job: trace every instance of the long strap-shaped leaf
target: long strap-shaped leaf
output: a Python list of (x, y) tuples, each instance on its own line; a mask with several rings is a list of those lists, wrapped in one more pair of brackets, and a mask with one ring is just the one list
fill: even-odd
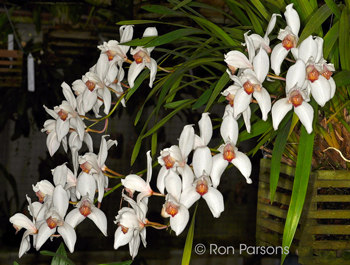
[(192, 217), (191, 225), (190, 225), (186, 239), (186, 241), (182, 258), (182, 262), (181, 265), (189, 265), (191, 258), (192, 249), (194, 233), (195, 219), (196, 212), (198, 207), (198, 203), (197, 201), (196, 207), (194, 213)]
[(341, 15), (339, 29), (339, 50), (342, 69), (350, 70), (350, 59), (349, 42), (350, 38), (349, 37), (349, 31), (350, 27), (349, 22), (348, 12), (346, 8), (344, 8)]
[[(288, 212), (284, 229), (282, 245), (283, 249), (290, 246), (294, 237), (299, 221), (305, 200), (311, 166), (313, 152), (314, 138), (314, 131), (310, 134), (308, 134), (304, 126), (302, 125), (299, 145), (298, 156), (293, 187), (292, 195)], [(314, 124), (317, 117), (317, 106), (313, 100), (311, 104), (314, 109)], [(282, 257), (281, 264), (283, 264), (287, 254), (282, 253)]]
[(289, 121), (280, 132), (277, 136), (275, 142), (272, 154), (271, 164), (270, 177), (270, 192), (271, 204), (273, 203), (279, 177), (281, 160), (287, 141), (289, 133), (289, 130), (291, 126), (291, 118)]
[(317, 31), (322, 24), (332, 13), (332, 12), (328, 6), (327, 5), (323, 5), (314, 13), (302, 32), (298, 42), (299, 46), (302, 42), (302, 41), (312, 34)]

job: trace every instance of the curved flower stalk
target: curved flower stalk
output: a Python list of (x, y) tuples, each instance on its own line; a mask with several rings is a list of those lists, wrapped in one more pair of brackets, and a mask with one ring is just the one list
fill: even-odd
[(62, 186), (63, 185), (58, 185), (55, 189), (53, 193), (52, 200), (52, 204), (50, 208), (46, 211), (45, 215), (45, 219), (41, 221), (38, 225), (38, 231), (36, 243), (36, 250), (39, 250), (43, 244), (47, 241), (47, 239), (56, 233), (56, 231), (61, 235), (66, 245), (71, 253), (74, 251), (74, 247), (76, 242), (76, 234), (74, 228), (72, 227), (66, 222), (64, 220), (68, 207), (69, 203), (69, 199), (67, 193)]
[(306, 89), (306, 84), (305, 79), (306, 77), (305, 66), (304, 62), (300, 59), (298, 59), (295, 65), (289, 68), (286, 79), (286, 89), (287, 97), (276, 101), (272, 108), (272, 112), (273, 126), (276, 131), (279, 124), (282, 120), (285, 115), (292, 109), (294, 109), (294, 111), (299, 118), (301, 122), (305, 127), (309, 134), (313, 131), (312, 124), (314, 111), (311, 105), (307, 103), (310, 99), (309, 95)]
[(271, 101), (270, 96), (266, 89), (262, 85), (267, 75), (269, 68), (269, 59), (267, 54), (265, 50), (261, 46), (259, 51), (253, 60), (253, 66), (254, 70), (250, 69), (245, 69), (239, 77), (233, 76), (235, 83), (241, 87), (236, 93), (234, 97), (234, 104), (233, 104), (235, 119), (240, 114), (247, 109), (250, 103), (253, 96), (257, 101), (261, 110), (262, 114), (262, 118), (265, 122), (267, 120), (267, 116), (271, 109)]
[(92, 175), (97, 183), (98, 193), (98, 200), (101, 204), (103, 197), (104, 193), (104, 189), (108, 187), (108, 177), (103, 174), (103, 173), (107, 168), (105, 164), (109, 148), (113, 146), (118, 144), (116, 140), (110, 140), (106, 141), (107, 135), (101, 137), (100, 149), (98, 155), (91, 152), (89, 152), (79, 157), (79, 161), (80, 167), (82, 171), (91, 175)]
[(38, 230), (36, 226), (36, 217), (39, 209), (36, 207), (34, 208), (29, 197), (27, 196), (26, 195), (29, 206), (28, 206), (30, 214), (32, 215), (32, 219), (31, 221), (28, 217), (21, 213), (17, 213), (11, 217), (9, 221), (11, 222), (16, 230), (16, 235), (18, 231), (25, 227), (26, 231), (23, 235), (19, 250), (19, 254), (18, 255), (20, 259), (30, 248), (31, 247), (30, 242), (30, 237), (28, 236), (32, 235), (33, 237), (33, 245), (35, 248), (36, 236), (37, 232), (38, 234)]
[(93, 177), (86, 173), (80, 175), (77, 185), (77, 189), (79, 193), (82, 197), (80, 201), (75, 205), (76, 208), (69, 212), (64, 220), (74, 228), (82, 222), (87, 217), (92, 220), (105, 236), (107, 236), (107, 219), (104, 213), (93, 204), (96, 187), (96, 183)]
[[(142, 241), (145, 248), (146, 246), (146, 231), (145, 227), (148, 221), (145, 217), (146, 215), (145, 207), (140, 207), (140, 205), (130, 198), (123, 194), (122, 195), (124, 200), (128, 202), (132, 208), (123, 207), (118, 213), (114, 222), (114, 223), (119, 225), (115, 233), (114, 238), (115, 236), (114, 245), (114, 249), (118, 249), (119, 247), (124, 245), (129, 244), (129, 250), (132, 260), (137, 255), (140, 244), (140, 237)], [(139, 202), (142, 204), (144, 202)]]
[[(146, 48), (139, 46), (134, 49), (131, 49), (130, 54), (133, 55), (134, 60), (130, 66), (130, 68), (128, 74), (128, 82), (131, 89), (134, 85), (134, 82), (136, 78), (145, 67), (146, 67), (151, 70), (150, 71), (150, 76), (149, 87), (153, 87), (153, 82), (155, 79), (157, 71), (157, 62), (152, 58), (151, 57), (151, 53), (155, 47), (148, 47)], [(158, 36), (157, 28), (153, 27), (147, 27), (142, 37)]]
[(295, 59), (298, 57), (298, 51), (297, 46), (299, 37), (298, 37), (300, 26), (300, 19), (298, 14), (294, 8), (292, 3), (286, 6), (285, 17), (287, 25), (285, 29), (281, 29), (278, 35), (278, 39), (282, 40), (282, 43), (277, 44), (272, 51), (271, 56), (271, 67), (274, 71), (276, 75), (280, 75), (280, 68), (283, 61), (291, 50), (292, 53)]
[(252, 169), (252, 165), (248, 157), (244, 153), (240, 152), (236, 146), (237, 141), (239, 132), (238, 125), (235, 119), (233, 118), (231, 109), (227, 108), (220, 128), (220, 132), (224, 142), (218, 149), (221, 152), (213, 157), (213, 165), (210, 174), (212, 182), (214, 188), (217, 188), (220, 182), (221, 176), (229, 163), (231, 163), (238, 168), (238, 169), (246, 179), (247, 183), (249, 184), (253, 183), (250, 177)]

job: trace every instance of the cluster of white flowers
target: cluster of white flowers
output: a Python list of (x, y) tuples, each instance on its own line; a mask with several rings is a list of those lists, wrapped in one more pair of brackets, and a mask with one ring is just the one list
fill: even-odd
[[(273, 14), (264, 37), (248, 32), (244, 34), (248, 57), (238, 51), (231, 51), (224, 57), (228, 67), (227, 71), (234, 84), (221, 93), (229, 102), (224, 111), (220, 131), (223, 143), (213, 155), (208, 146), (213, 134), (212, 123), (208, 113), (203, 113), (198, 125), (200, 135), (196, 134), (193, 124), (184, 126), (178, 144), (162, 150), (158, 159), (161, 168), (157, 177), (156, 185), (159, 192), (155, 192), (150, 185), (152, 174), (152, 157), (147, 151), (147, 175), (145, 181), (140, 175), (130, 174), (120, 180), (123, 187), (122, 196), (129, 206), (119, 209), (115, 222), (118, 226), (115, 233), (114, 249), (129, 244), (131, 258), (136, 257), (141, 241), (146, 248), (146, 227), (168, 228), (168, 225), (151, 222), (146, 218), (149, 197), (153, 195), (165, 197), (161, 213), (163, 217), (170, 218), (170, 226), (177, 236), (183, 232), (189, 220), (189, 208), (203, 196), (213, 216), (217, 219), (224, 210), (223, 196), (218, 189), (221, 177), (230, 162), (237, 167), (248, 183), (253, 183), (250, 178), (252, 167), (249, 158), (236, 147), (239, 131), (237, 120), (242, 114), (248, 133), (251, 129), (250, 120), (251, 114), (250, 105), (253, 96), (260, 107), (263, 121), (268, 119), (268, 113), (272, 110), (273, 126), (275, 130), (287, 112), (293, 108), (310, 134), (312, 130), (313, 108), (307, 103), (312, 95), (317, 103), (322, 106), (334, 96), (335, 84), (331, 76), (334, 66), (326, 63), (322, 53), (323, 38), (310, 36), (297, 47), (300, 24), (299, 17), (292, 4), (287, 6), (285, 17), (288, 26), (278, 34), (278, 39), (283, 40), (271, 52), (269, 36), (275, 26), (278, 14)], [(123, 94), (122, 83), (125, 73), (123, 67), (124, 62), (131, 62), (127, 79), (130, 87), (134, 87), (134, 80), (145, 67), (150, 68), (150, 79), (149, 84), (151, 88), (157, 72), (157, 62), (149, 56), (155, 47), (130, 49), (135, 61), (130, 61), (126, 55), (130, 47), (122, 45), (113, 40), (98, 47), (102, 51), (98, 61), (81, 79), (72, 83), (72, 90), (67, 83), (62, 83), (63, 93), (66, 100), (52, 110), (45, 107), (47, 113), (53, 117), (45, 122), (43, 132), (47, 133), (47, 146), (52, 157), (61, 144), (67, 153), (68, 145), (72, 154), (73, 172), (64, 164), (55, 168), (52, 172), (54, 185), (45, 179), (32, 187), (40, 202), (33, 202), (27, 197), (32, 220), (22, 214), (18, 213), (11, 217), (10, 221), (16, 229), (26, 228), (19, 251), (20, 258), (31, 247), (29, 235), (33, 235), (33, 245), (38, 251), (48, 238), (62, 236), (69, 250), (73, 253), (76, 240), (75, 227), (87, 217), (91, 219), (106, 237), (107, 233), (107, 218), (100, 208), (108, 183), (109, 173), (119, 176), (105, 165), (109, 148), (118, 143), (102, 137), (98, 155), (93, 153), (92, 140), (89, 134), (93, 130), (85, 125), (85, 113), (92, 111), (99, 118), (99, 109), (103, 104), (105, 115), (110, 113), (112, 99), (111, 90), (118, 98)], [(272, 107), (270, 95), (263, 86), (265, 80), (269, 81), (276, 76), (268, 75), (270, 64), (276, 75), (280, 73), (281, 65), (287, 55), (290, 49), (296, 62), (290, 67), (286, 76), (286, 98), (277, 100)], [(124, 26), (120, 28), (121, 42), (131, 41), (133, 34), (133, 26)], [(156, 28), (147, 28), (143, 37), (158, 35)], [(90, 151), (83, 155), (78, 155), (84, 141), (87, 145)], [(67, 214), (69, 203), (76, 207)], [(94, 200), (98, 200), (98, 208), (94, 204)], [(136, 200), (132, 199), (137, 191)], [(66, 136), (70, 133), (68, 143)]]
[[(282, 42), (276, 45), (272, 51), (269, 46), (269, 40), (268, 36), (271, 32), (276, 24), (277, 14), (273, 14), (270, 21), (264, 39), (257, 34), (248, 35), (248, 31), (244, 36), (249, 58), (239, 51), (231, 51), (225, 57), (225, 61), (229, 68), (228, 73), (235, 84), (228, 88), (222, 93), (230, 102), (230, 104), (233, 108), (234, 118), (237, 119), (242, 113), (247, 131), (250, 132), (250, 120), (251, 112), (249, 106), (252, 100), (252, 96), (255, 98), (261, 110), (263, 120), (267, 120), (269, 111), (272, 111), (273, 126), (276, 131), (278, 126), (285, 115), (294, 107), (294, 111), (306, 129), (308, 133), (312, 133), (313, 109), (309, 103), (311, 94), (314, 99), (321, 107), (334, 96), (336, 85), (331, 75), (334, 70), (334, 66), (327, 63), (323, 56), (323, 38), (310, 36), (298, 45), (298, 35), (300, 27), (300, 19), (298, 14), (291, 4), (286, 7), (285, 17), (287, 26), (279, 31), (278, 38)], [(290, 66), (285, 79), (286, 83), (285, 90), (287, 97), (276, 101), (272, 107), (270, 96), (266, 89), (262, 85), (267, 77), (273, 78), (274, 76), (268, 75), (271, 60), (271, 68), (278, 76), (280, 73), (281, 65), (289, 53), (289, 49), (294, 57), (294, 65)], [(237, 75), (234, 74), (238, 68), (240, 69)], [(271, 51), (271, 58), (267, 55)]]

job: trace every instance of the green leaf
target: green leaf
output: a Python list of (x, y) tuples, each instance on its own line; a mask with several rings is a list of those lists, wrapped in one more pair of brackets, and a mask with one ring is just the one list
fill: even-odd
[(251, 0), (251, 1), (256, 8), (264, 18), (268, 21), (271, 17), (271, 16), (270, 12), (267, 11), (265, 7), (261, 2), (260, 0)]
[(193, 99), (184, 99), (186, 100), (182, 100), (169, 103), (165, 104), (164, 107), (167, 108), (174, 109), (179, 107), (189, 102), (189, 101), (193, 101)]
[(270, 180), (270, 192), (271, 204), (273, 203), (276, 190), (278, 183), (279, 176), (280, 172), (281, 159), (286, 145), (289, 133), (289, 130), (291, 126), (291, 120), (289, 120), (289, 121), (278, 134), (275, 141), (273, 149), (271, 161)]
[(14, 265), (19, 265), (19, 262), (18, 264), (15, 260), (13, 264)]
[(146, 6), (142, 6), (142, 10), (143, 9), (152, 13), (156, 13), (166, 15), (183, 15), (183, 13), (176, 11), (175, 11), (164, 6), (158, 5), (144, 5)]
[(224, 45), (233, 46), (239, 46), (239, 43), (238, 43), (231, 38), (224, 30), (215, 24), (205, 19), (195, 16), (189, 16), (189, 17), (196, 21), (200, 25), (205, 27), (211, 31), (211, 35), (214, 36), (215, 36), (222, 40), (222, 41)]
[(150, 37), (137, 38), (127, 42), (121, 43), (120, 44), (120, 45), (133, 46), (144, 46), (150, 42), (151, 41), (157, 38), (157, 36), (148, 36)]
[(209, 99), (213, 89), (207, 89), (197, 100), (195, 104), (193, 105), (192, 110), (194, 110), (202, 106), (207, 103)]
[[(75, 264), (72, 260), (71, 260), (68, 258), (64, 256), (53, 252), (47, 251), (40, 251), (40, 254), (47, 256), (51, 256), (56, 257), (65, 261), (66, 262), (62, 264), (76, 265)], [(59, 264), (58, 262), (57, 264)]]
[(244, 1), (243, 0), (243, 4), (248, 15), (251, 21), (253, 26), (256, 33), (262, 36), (263, 34), (264, 36), (264, 31), (261, 25), (262, 23), (260, 19), (254, 13), (250, 8), (248, 4)]
[[(292, 194), (288, 212), (284, 229), (282, 245), (283, 249), (290, 246), (294, 237), (299, 221), (305, 200), (309, 177), (311, 169), (311, 165), (313, 152), (314, 138), (315, 134), (314, 131), (310, 134), (308, 134), (304, 126), (302, 126), (299, 144), (298, 156), (297, 161)], [(310, 102), (314, 109), (314, 117), (313, 124), (315, 124), (318, 114), (317, 105), (314, 100)], [(282, 260), (281, 264), (283, 264), (287, 254), (282, 253)]]
[(133, 149), (132, 155), (131, 158), (131, 165), (135, 164), (133, 163), (135, 162), (140, 150), (142, 141), (142, 134), (140, 134), (137, 140)]
[(123, 262), (116, 262), (110, 263), (98, 264), (101, 265), (128, 265), (132, 264), (133, 261), (131, 260)]
[(312, 34), (317, 31), (322, 24), (332, 13), (332, 12), (327, 5), (323, 5), (314, 13), (309, 21), (306, 25), (300, 36), (298, 43), (299, 46), (306, 38)]
[(193, 36), (195, 34), (202, 34), (204, 33), (203, 30), (197, 29), (189, 29), (185, 28), (187, 29), (178, 29), (163, 35), (155, 38), (143, 46), (146, 47), (150, 47), (159, 46), (164, 44), (169, 43), (173, 41), (189, 35)]
[(173, 23), (165, 22), (150, 20), (129, 20), (125, 21), (121, 21), (115, 24), (118, 25), (131, 25), (148, 24), (159, 24), (170, 25), (179, 27), (192, 28), (190, 27), (185, 25)]
[(230, 80), (230, 79), (229, 75), (225, 72), (224, 73), (219, 80), (216, 85), (212, 94), (211, 95), (204, 112), (207, 112), (210, 108), (211, 106), (214, 102), (217, 97), (221, 92), (226, 85)]
[[(54, 256), (52, 260), (51, 265), (67, 265), (68, 263), (64, 260), (57, 256)], [(56, 254), (60, 255), (67, 258), (67, 254), (63, 243), (62, 242), (56, 252)]]
[(324, 38), (324, 42), (323, 49), (324, 58), (328, 58), (329, 55), (331, 51), (339, 36), (339, 22), (338, 20), (327, 33)]
[(165, 117), (160, 121), (144, 135), (142, 138), (144, 138), (150, 135), (156, 131), (161, 127), (168, 121), (177, 113), (184, 108), (188, 107), (190, 105), (194, 102), (195, 102), (195, 99), (193, 99), (180, 106)]
[(241, 4), (236, 2), (238, 1), (230, 0), (225, 0), (225, 1), (230, 8), (232, 12), (233, 12), (240, 22), (241, 25), (250, 26), (252, 25), (251, 22), (246, 15), (242, 10), (240, 6), (239, 5)]
[(246, 131), (241, 132), (238, 137), (238, 142), (243, 142), (241, 141), (247, 140), (260, 135), (272, 129), (272, 123), (270, 119), (269, 119), (266, 121), (260, 120), (251, 126), (251, 133), (249, 133)]
[(157, 133), (153, 133), (152, 135), (151, 148), (151, 156), (154, 157), (156, 155), (157, 151)]
[(350, 41), (349, 34), (349, 28), (350, 28), (349, 24), (349, 20), (348, 13), (346, 8), (344, 8), (341, 15), (339, 29), (339, 48), (340, 58), (342, 69), (350, 70), (350, 56), (349, 45)]
[(341, 86), (348, 85), (350, 84), (350, 71), (348, 70), (344, 70), (334, 75), (334, 77), (333, 78), (337, 86)]
[(325, 2), (327, 5), (335, 15), (339, 20), (341, 16), (341, 11), (340, 9), (334, 1), (335, 0), (325, 0)]
[(189, 265), (191, 258), (192, 249), (194, 233), (195, 219), (196, 212), (198, 207), (198, 201), (193, 215), (192, 218), (188, 233), (186, 239), (185, 245), (182, 258), (182, 262), (181, 265)]

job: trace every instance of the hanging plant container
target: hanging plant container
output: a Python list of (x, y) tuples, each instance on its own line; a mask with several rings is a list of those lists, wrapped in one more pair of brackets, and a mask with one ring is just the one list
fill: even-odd
[[(299, 254), (299, 264), (350, 264), (350, 172), (345, 170), (318, 170), (310, 174), (309, 184), (302, 215), (299, 222), (299, 225), (289, 252)], [(284, 224), (286, 219), (293, 185), (293, 177), (296, 170), (292, 167), (287, 165), (281, 164), (281, 171), (274, 201), (271, 205), (270, 196), (270, 185), (269, 181), (270, 165), (270, 160), (262, 159), (260, 165), (259, 185), (257, 215), (257, 225), (256, 236), (258, 245), (269, 246), (282, 246), (282, 240), (284, 228)]]
[(21, 87), (22, 83), (22, 73), (23, 57), (23, 53), (22, 51), (14, 50), (0, 50), (0, 87), (4, 87), (8, 88), (15, 87)]

